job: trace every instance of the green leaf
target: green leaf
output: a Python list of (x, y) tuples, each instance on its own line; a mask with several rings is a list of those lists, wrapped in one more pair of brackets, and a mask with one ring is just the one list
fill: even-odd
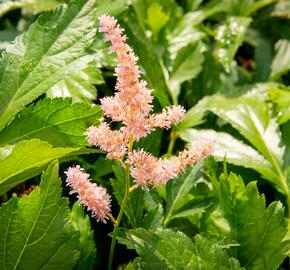
[(49, 142), (53, 146), (68, 146), (72, 147), (88, 145), (84, 134), (88, 126), (99, 123), (97, 122), (102, 115), (100, 107), (96, 106), (92, 107), (88, 105), (80, 103), (72, 103), (71, 99), (44, 99), (36, 104), (24, 109), (24, 111), (20, 113), (18, 117), (13, 120), (0, 134), (0, 145), (10, 144), (14, 144), (20, 141), (34, 138)]
[(277, 182), (279, 177), (275, 172), (270, 162), (266, 160), (263, 156), (250, 146), (235, 138), (229, 134), (222, 132), (217, 132), (213, 130), (203, 130), (189, 129), (180, 133), (180, 137), (187, 142), (192, 143), (199, 140), (212, 140), (216, 149), (212, 155), (219, 161), (223, 161), (226, 157), (226, 161), (232, 164), (249, 168), (253, 169), (257, 171), (265, 178), (271, 181), (271, 179), (275, 185)]
[(242, 2), (238, 0), (223, 0), (222, 2), (224, 9), (227, 13), (231, 15), (244, 16), (248, 16), (254, 12), (264, 7), (273, 3), (277, 2), (277, 0), (243, 0)]
[(153, 35), (157, 36), (160, 30), (165, 26), (169, 19), (169, 16), (163, 10), (162, 6), (158, 3), (153, 2), (148, 8), (147, 13), (148, 23), (153, 33)]
[(12, 29), (8, 29), (1, 31), (0, 32), (0, 51), (3, 50), (5, 50), (8, 45), (16, 38), (19, 33), (15, 28), (10, 28)]
[(196, 235), (195, 243), (192, 242), (191, 239), (181, 232), (177, 232), (167, 229), (157, 229), (153, 231), (139, 228), (138, 229), (132, 230), (127, 233), (127, 237), (131, 240), (137, 252), (141, 257), (145, 264), (144, 269), (170, 269), (174, 270), (176, 269), (193, 270), (191, 269), (218, 270), (241, 269), (238, 262), (234, 258), (229, 258), (220, 246), (215, 243), (210, 242), (206, 239)]
[(70, 217), (70, 221), (75, 230), (78, 230), (80, 233), (80, 243), (79, 247), (80, 253), (79, 259), (76, 266), (75, 266), (74, 270), (93, 270), (95, 265), (96, 257), (96, 250), (93, 231), (91, 230), (91, 226), (89, 216), (84, 214), (82, 207), (80, 206), (78, 202), (75, 202), (73, 206), (72, 211)]
[(129, 262), (124, 270), (137, 270), (137, 269), (139, 270), (144, 269), (144, 264), (143, 266), (142, 259), (140, 257), (136, 257), (133, 261)]
[(164, 210), (162, 204), (158, 204), (157, 206), (149, 211), (145, 214), (142, 222), (142, 226), (143, 228), (154, 229), (162, 226), (164, 215)]
[(57, 7), (57, 5), (65, 1), (56, 0), (52, 0), (48, 1), (44, 0), (2, 0), (0, 4), (0, 17), (1, 17), (8, 12), (15, 9), (23, 8), (30, 9), (37, 13), (47, 10), (51, 10)]
[(290, 92), (288, 88), (284, 88), (286, 89), (284, 90), (274, 87), (270, 87), (268, 93), (270, 98), (272, 102), (273, 102), (276, 104), (276, 108), (278, 119), (278, 123), (281, 124), (285, 123), (286, 122), (290, 119)]
[(31, 139), (33, 140), (28, 140), (17, 143), (8, 153), (4, 158), (0, 159), (0, 195), (22, 182), (41, 173), (52, 160), (60, 158), (67, 158), (72, 155), (75, 155), (88, 152), (92, 152), (88, 149), (84, 150), (81, 148), (65, 148), (57, 147), (53, 148), (49, 143), (35, 139)]
[(242, 43), (244, 38), (245, 33), (252, 19), (245, 17), (229, 17), (226, 22), (226, 23), (218, 27), (215, 38), (216, 39), (215, 54), (218, 59), (222, 64), (227, 72), (231, 72), (230, 71), (231, 64), (237, 51), (239, 47)]
[(241, 2), (238, 0), (222, 0), (225, 11), (226, 10), (228, 14), (232, 15), (241, 16), (245, 16), (249, 15), (249, 11), (254, 2), (254, 0), (245, 0), (242, 2)]
[(86, 50), (92, 43), (95, 35), (97, 16), (95, 6), (95, 0), (79, 0), (72, 2), (69, 6), (63, 5), (59, 6), (54, 12), (48, 12), (40, 16), (34, 24), (32, 24), (27, 32), (16, 39), (15, 43), (7, 47), (6, 52), (3, 56), (0, 63), (0, 102), (2, 105), (0, 109), (0, 130), (20, 111), (28, 104), (45, 92), (64, 78), (81, 70), (83, 70), (92, 59), (92, 56), (86, 54)]
[(177, 55), (172, 65), (172, 71), (170, 75), (169, 82), (168, 82), (173, 98), (174, 96), (175, 103), (177, 103), (177, 99), (179, 95), (181, 85), (183, 82), (194, 78), (201, 72), (204, 59), (203, 53), (206, 47), (201, 43), (195, 44), (190, 44), (180, 50)]
[[(142, 189), (138, 188), (138, 189), (131, 193), (125, 209), (125, 214), (128, 219), (128, 220), (132, 227), (137, 227), (141, 226), (144, 208), (144, 192)], [(111, 184), (113, 188), (114, 194), (119, 204), (120, 205), (121, 205), (125, 192), (125, 172), (123, 168), (119, 162), (115, 162), (115, 165), (113, 166), (113, 170), (115, 174), (116, 178), (115, 179), (111, 179)]]
[[(204, 98), (204, 101), (200, 101), (201, 104), (205, 105), (204, 112), (209, 111), (215, 114), (230, 124), (242, 134), (271, 164), (274, 170), (275, 174), (279, 175), (279, 179), (274, 179), (266, 178), (275, 182), (282, 192), (287, 193), (285, 186), (281, 177), (282, 174), (281, 169), (283, 165), (283, 158), (284, 148), (281, 144), (281, 135), (276, 122), (271, 116), (269, 106), (262, 98), (262, 93), (258, 95), (253, 92), (237, 98), (228, 98), (221, 95), (215, 95)], [(188, 126), (191, 120), (185, 117)], [(204, 115), (201, 110), (199, 116), (203, 117)], [(186, 114), (193, 115), (190, 111)]]
[(129, 42), (138, 56), (140, 65), (144, 68), (145, 78), (147, 80), (149, 87), (153, 89), (153, 93), (160, 103), (162, 107), (169, 105), (170, 103), (168, 96), (169, 91), (167, 86), (162, 68), (160, 61), (155, 53), (152, 45), (150, 41), (146, 36), (142, 29), (138, 23), (133, 13), (126, 13), (126, 16), (123, 17), (123, 20), (126, 27), (126, 34), (129, 38)]
[(94, 85), (101, 84), (104, 82), (102, 77), (101, 72), (96, 65), (90, 64), (83, 70), (79, 71), (72, 75), (55, 85), (49, 90), (47, 91), (46, 95), (51, 98), (56, 97), (70, 97), (76, 102), (81, 102), (91, 104), (91, 102), (97, 98), (97, 91)]
[(263, 38), (259, 36), (257, 39), (257, 46), (255, 50), (255, 55), (256, 65), (255, 70), (256, 68), (255, 75), (255, 81), (260, 82), (265, 82), (268, 78), (270, 74), (271, 70), (271, 65), (273, 57), (272, 48), (271, 44), (268, 40)]
[(68, 200), (61, 197), (61, 182), (58, 176), (58, 166), (57, 162), (53, 162), (43, 174), (41, 184), (29, 196), (21, 198), (20, 200), (12, 199), (0, 208), (0, 260), (1, 268), (6, 270), (19, 269), (40, 270), (38, 269), (52, 270), (56, 269), (71, 270), (78, 257), (78, 233), (72, 230), (71, 225), (67, 222), (68, 210)]
[(275, 45), (275, 49), (276, 53), (273, 60), (271, 67), (271, 72), (270, 76), (272, 80), (276, 80), (280, 78), (283, 74), (287, 73), (290, 69), (290, 42), (289, 40), (281, 39), (280, 41), (279, 39)]
[(200, 125), (201, 124), (205, 121), (204, 118), (207, 113), (208, 109), (209, 111), (211, 99), (207, 97), (206, 97), (202, 99), (196, 104), (196, 105), (186, 112), (185, 116), (181, 123), (174, 127), (174, 130), (182, 131), (188, 128)]
[(284, 217), (284, 209), (280, 202), (272, 202), (266, 209), (265, 197), (262, 195), (260, 196), (255, 182), (251, 182), (245, 187), (242, 179), (235, 174), (231, 173), (228, 177), (222, 175), (220, 181), (220, 206), (225, 218), (227, 219), (230, 225), (230, 237), (239, 244), (235, 249), (234, 253), (244, 267), (248, 269), (262, 270), (273, 270), (277, 269), (285, 257), (285, 253), (290, 246), (288, 241), (282, 241), (287, 232), (287, 221)]
[(186, 172), (180, 174), (177, 178), (170, 181), (166, 186), (166, 207), (164, 224), (167, 225), (172, 218), (177, 214), (179, 209), (181, 208), (189, 202), (195, 198), (191, 192), (197, 180), (197, 174), (200, 168), (201, 167), (197, 165), (192, 168), (188, 168)]

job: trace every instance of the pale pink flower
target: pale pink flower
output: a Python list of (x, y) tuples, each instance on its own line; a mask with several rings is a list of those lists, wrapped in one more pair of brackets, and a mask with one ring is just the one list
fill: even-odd
[(142, 149), (138, 151), (134, 150), (130, 153), (128, 155), (128, 162), (130, 163), (131, 167), (131, 175), (136, 181), (138, 185), (142, 187), (146, 187), (150, 185), (151, 181), (155, 178), (155, 172), (156, 164), (159, 160), (151, 154)]
[(107, 192), (105, 188), (98, 186), (94, 183), (91, 183), (89, 179), (90, 175), (84, 172), (84, 169), (77, 165), (78, 166), (68, 168), (68, 169), (65, 173), (67, 176), (66, 182), (72, 189), (69, 194), (77, 193), (78, 200), (82, 205), (87, 207), (88, 210), (92, 212), (92, 216), (94, 216), (97, 221), (101, 221), (105, 224), (109, 218), (108, 216), (111, 210), (111, 201), (110, 196)]
[[(153, 98), (151, 90), (147, 89), (145, 81), (140, 80), (140, 70), (137, 64), (138, 59), (130, 46), (126, 44), (127, 38), (123, 35), (124, 29), (120, 28), (115, 19), (108, 15), (102, 15), (98, 18), (100, 22), (99, 31), (105, 33), (104, 39), (111, 42), (111, 52), (116, 53), (118, 62), (115, 71), (117, 78), (116, 88), (117, 92), (114, 96), (101, 99), (101, 104), (104, 114), (113, 121), (122, 122), (123, 126), (118, 130), (111, 130), (108, 124), (101, 122), (99, 127), (91, 126), (87, 131), (87, 140), (92, 144), (99, 146), (102, 150), (106, 151), (108, 159), (123, 159), (128, 151), (129, 140), (137, 141), (141, 138), (146, 136), (151, 132), (158, 127), (167, 129), (181, 121), (184, 117), (185, 111), (181, 105), (164, 108), (162, 112), (150, 115)], [(142, 150), (132, 152), (128, 154), (127, 162), (130, 163), (132, 176), (140, 186), (156, 186), (166, 182), (175, 177), (189, 165), (191, 165), (208, 155), (212, 150), (210, 144), (203, 144), (201, 143), (187, 150), (180, 152), (178, 156), (167, 159), (159, 159), (148, 153)]]
[(144, 131), (144, 123), (148, 124), (148, 115), (152, 109), (152, 103), (153, 97), (150, 90), (146, 88), (146, 82), (139, 80), (140, 76), (140, 71), (137, 65), (138, 58), (135, 55), (131, 47), (125, 43), (127, 39), (123, 34), (124, 30), (117, 25), (117, 21), (112, 17), (107, 15), (101, 15), (99, 18), (100, 24), (99, 31), (105, 33), (105, 40), (111, 41), (111, 51), (117, 53), (118, 64), (115, 71), (117, 78), (116, 88), (117, 92), (114, 97), (105, 98), (100, 101), (105, 115), (109, 117), (114, 121), (122, 121), (124, 125), (128, 127), (126, 130), (128, 138), (132, 136), (138, 140), (140, 138), (147, 135), (149, 133)]
[(104, 122), (101, 121), (100, 125), (98, 127), (92, 126), (88, 128), (86, 133), (88, 142), (97, 146), (98, 146), (107, 153), (107, 158), (110, 159), (119, 159), (123, 158), (126, 152), (128, 144), (129, 138), (126, 138), (126, 135), (119, 130), (111, 130), (109, 126)]
[(137, 184), (142, 187), (155, 186), (159, 186), (160, 184), (164, 184), (169, 180), (176, 177), (179, 173), (185, 170), (188, 165), (192, 165), (197, 162), (208, 156), (213, 150), (213, 144), (210, 142), (204, 141), (206, 142), (200, 142), (181, 152), (176, 156), (166, 159), (157, 158), (141, 149), (138, 151), (134, 150), (133, 152), (128, 154), (128, 161), (131, 167), (131, 176), (135, 179)]
[(168, 107), (164, 108), (162, 112), (158, 114), (154, 114), (150, 116), (149, 122), (150, 126), (154, 128), (157, 127), (168, 129), (174, 124), (178, 123), (183, 119), (185, 114), (185, 110), (182, 106), (178, 105), (176, 106)]

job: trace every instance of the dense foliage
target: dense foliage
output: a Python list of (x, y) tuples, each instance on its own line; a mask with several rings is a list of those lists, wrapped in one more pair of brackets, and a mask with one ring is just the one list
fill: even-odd
[(0, 269), (107, 269), (113, 223), (101, 224), (87, 214), (76, 201), (76, 196), (69, 196), (69, 190), (66, 186), (64, 172), (69, 166), (79, 164), (89, 172), (96, 183), (106, 187), (112, 198), (112, 215), (117, 215), (126, 192), (124, 182), (125, 172), (121, 162), (106, 159), (104, 152), (89, 145), (84, 134), (89, 126), (98, 124), (103, 115), (99, 103), (100, 98), (114, 93), (116, 56), (109, 53), (108, 44), (103, 41), (103, 34), (97, 32), (99, 15), (105, 13), (115, 16), (126, 32), (128, 42), (138, 56), (143, 75), (154, 95), (154, 112), (160, 112), (165, 106), (182, 104), (187, 110), (184, 120), (170, 131), (158, 129), (145, 138), (134, 144), (134, 149), (143, 148), (157, 156), (170, 157), (190, 143), (203, 139), (211, 139), (216, 147), (212, 156), (185, 171), (165, 185), (150, 189), (137, 188), (130, 194), (120, 226), (117, 230), (117, 242), (113, 267), (121, 269), (242, 269), (268, 270), (289, 268), (290, 165), (290, 5), (288, 0), (179, 0), (106, 0), (102, 1), (92, 0), (53, 1), (39, 0), (1, 0), (0, 5), (0, 193), (1, 197), (0, 220)]

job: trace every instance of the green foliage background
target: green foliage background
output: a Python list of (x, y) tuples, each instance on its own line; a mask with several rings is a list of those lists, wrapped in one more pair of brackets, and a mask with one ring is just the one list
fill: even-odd
[[(108, 188), (113, 200), (113, 213), (117, 212), (124, 194), (124, 172), (119, 163), (106, 160), (102, 152), (89, 146), (84, 135), (86, 128), (93, 124), (97, 125), (102, 115), (97, 98), (113, 94), (115, 81), (114, 74), (115, 59), (97, 31), (98, 16), (104, 12), (115, 16), (126, 32), (130, 44), (138, 56), (143, 75), (155, 97), (154, 112), (169, 104), (182, 104), (187, 110), (185, 119), (170, 132), (158, 130), (136, 144), (135, 148), (142, 147), (157, 156), (170, 156), (189, 143), (202, 139), (211, 139), (216, 147), (213, 156), (183, 173), (163, 187), (152, 190), (135, 190), (130, 197), (118, 236), (117, 254), (114, 265), (128, 269), (249, 269), (262, 270), (289, 269), (290, 161), (290, 5), (288, 0), (179, 0), (107, 0), (103, 1), (91, 0), (54, 1), (34, 0), (0, 0), (0, 192), (2, 205), (0, 209), (0, 269), (105, 269), (112, 226), (96, 224), (71, 197), (68, 201), (68, 192), (60, 177), (70, 164), (80, 164), (90, 173), (94, 181)], [(22, 196), (31, 184), (40, 184), (27, 196)]]

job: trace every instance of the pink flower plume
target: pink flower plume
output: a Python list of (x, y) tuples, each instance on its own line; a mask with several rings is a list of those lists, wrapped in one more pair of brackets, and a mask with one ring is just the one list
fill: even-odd
[(138, 151), (135, 150), (131, 153), (129, 153), (129, 162), (131, 166), (131, 175), (136, 181), (138, 185), (144, 187), (153, 186), (157, 186), (161, 184), (165, 184), (169, 180), (176, 177), (179, 173), (185, 170), (188, 165), (192, 165), (197, 162), (208, 156), (213, 150), (213, 143), (207, 141), (203, 142), (200, 142), (191, 146), (190, 148), (180, 152), (178, 156), (174, 156), (168, 159), (155, 158), (152, 154), (146, 152), (142, 149)]
[(106, 223), (106, 220), (110, 218), (108, 216), (111, 210), (111, 200), (105, 188), (98, 186), (94, 183), (91, 183), (89, 179), (90, 175), (84, 172), (84, 169), (77, 165), (78, 166), (68, 168), (68, 169), (65, 173), (67, 176), (66, 182), (72, 189), (70, 193), (71, 194), (77, 193), (78, 200), (82, 205), (87, 207), (88, 210), (92, 212), (92, 216), (96, 217), (96, 220), (101, 222)]

